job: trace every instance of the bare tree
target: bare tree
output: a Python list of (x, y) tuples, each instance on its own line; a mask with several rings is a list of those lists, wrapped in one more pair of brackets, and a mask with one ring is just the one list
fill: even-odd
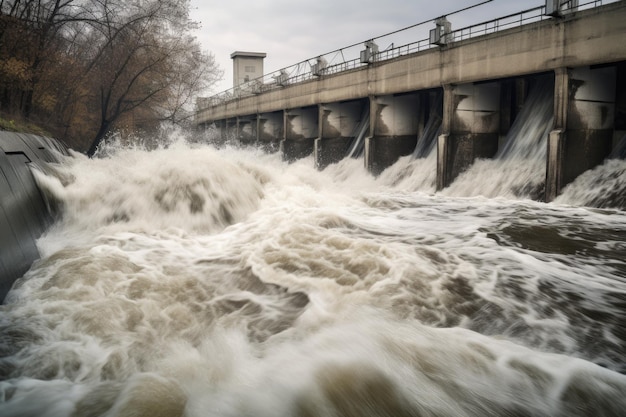
[[(22, 114), (29, 117), (34, 104), (41, 113), (48, 115), (47, 121), (79, 148), (87, 149), (91, 156), (105, 137), (121, 119), (139, 120), (142, 125), (155, 125), (162, 121), (182, 123), (190, 116), (194, 96), (221, 77), (221, 70), (216, 66), (213, 56), (202, 51), (189, 31), (194, 27), (189, 18), (189, 0), (0, 0), (0, 81), (7, 87), (0, 97), (19, 95)], [(7, 40), (21, 40), (10, 48)]]
[(188, 16), (188, 0), (181, 0), (124, 2), (123, 6), (110, 0), (102, 3), (106, 8), (102, 9), (97, 33), (103, 36), (85, 75), (95, 96), (92, 101), (99, 116), (98, 127), (88, 152), (90, 156), (94, 154), (98, 146), (122, 115), (135, 112), (154, 123), (164, 120), (178, 122), (183, 119), (185, 106), (189, 104), (194, 93), (216, 79), (217, 69), (212, 56), (201, 53), (198, 45), (187, 33), (190, 28)]
[(2, 106), (12, 111), (18, 110), (23, 116), (29, 116), (32, 106), (32, 94), (39, 75), (40, 68), (44, 62), (45, 52), (52, 33), (56, 27), (58, 12), (63, 6), (62, 1), (46, 2), (30, 0), (17, 0), (12, 2), (0, 1), (0, 56), (4, 65), (0, 69), (0, 78), (3, 82)]

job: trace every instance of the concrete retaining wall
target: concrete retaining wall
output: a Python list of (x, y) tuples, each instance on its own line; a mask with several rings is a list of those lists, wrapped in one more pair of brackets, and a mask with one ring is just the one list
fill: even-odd
[(47, 163), (59, 161), (61, 155), (68, 153), (64, 145), (55, 140), (34, 135), (0, 131), (0, 302), (2, 302), (15, 281), (22, 276), (39, 256), (36, 241), (51, 223), (53, 218), (50, 209), (38, 188), (31, 171), (33, 165), (41, 166)]

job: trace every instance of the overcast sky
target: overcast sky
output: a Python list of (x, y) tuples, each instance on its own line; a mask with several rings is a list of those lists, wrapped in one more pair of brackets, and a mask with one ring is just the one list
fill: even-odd
[[(230, 55), (233, 51), (265, 52), (264, 73), (270, 73), (308, 59), (408, 27), (424, 21), (428, 23), (389, 37), (383, 37), (375, 40), (382, 51), (392, 43), (398, 46), (427, 38), (429, 29), (434, 27), (432, 20), (439, 16), (448, 14), (453, 30), (543, 5), (546, 0), (494, 0), (459, 13), (454, 12), (480, 3), (485, 0), (312, 0), (303, 1), (285, 0), (191, 0), (191, 18), (200, 23), (201, 29), (195, 34), (207, 52), (211, 52), (224, 72), (224, 79), (217, 84), (211, 94), (220, 92), (232, 87), (232, 62)], [(350, 56), (345, 56), (346, 60), (358, 58), (358, 49)]]

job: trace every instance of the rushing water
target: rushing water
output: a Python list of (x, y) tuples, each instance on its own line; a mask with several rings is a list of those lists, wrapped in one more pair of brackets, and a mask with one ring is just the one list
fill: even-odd
[[(545, 204), (489, 189), (494, 170), (474, 170), (472, 198), (434, 191), (435, 156), (403, 159), (375, 179), (364, 170), (362, 160), (349, 158), (318, 172), (310, 158), (288, 165), (276, 155), (175, 142), (163, 150), (118, 149), (96, 160), (74, 155), (56, 167), (54, 175), (37, 175), (48, 196), (61, 206), (61, 218), (38, 243), (43, 256), (13, 288), (0, 312), (0, 416), (14, 416), (528, 416), (622, 416), (626, 407), (626, 212), (585, 206), (609, 206), (601, 186), (588, 191), (588, 185), (612, 180), (612, 189), (625, 189), (626, 161), (613, 159), (570, 186), (557, 203)], [(509, 162), (500, 157), (501, 170)]]
[(547, 77), (543, 77), (536, 80), (529, 93), (523, 108), (511, 127), (503, 144), (493, 159), (485, 159), (476, 161), (468, 170), (460, 175), (443, 193), (452, 196), (468, 196), (481, 195), (489, 197), (502, 197), (517, 198), (522, 197), (538, 199), (544, 190), (546, 159), (546, 148), (547, 136), (553, 125), (553, 81)]

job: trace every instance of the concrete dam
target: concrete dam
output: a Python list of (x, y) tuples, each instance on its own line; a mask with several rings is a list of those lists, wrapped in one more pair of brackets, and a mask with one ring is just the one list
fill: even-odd
[[(219, 417), (436, 416), (440, 417), (529, 416), (623, 416), (626, 405), (626, 192), (624, 63), (625, 1), (553, 9), (551, 4), (484, 25), (452, 31), (446, 20), (437, 18), (432, 36), (409, 47), (377, 49), (378, 39), (355, 45), (356, 60), (337, 63), (328, 57), (255, 80), (265, 53), (235, 52), (232, 57), (240, 66), (234, 89), (205, 101), (197, 120), (201, 130), (164, 128), (153, 135), (110, 135), (92, 158), (68, 150), (57, 140), (0, 131), (0, 367), (0, 417), (156, 416)], [(556, 197), (546, 204), (546, 178)], [(310, 7), (296, 11), (310, 16)]]
[(217, 142), (258, 146), (272, 152), (282, 152), (284, 160), (292, 161), (312, 154), (317, 168), (323, 168), (348, 156), (361, 156), (368, 170), (376, 176), (404, 156), (424, 157), (428, 152), (437, 152), (436, 181), (438, 191), (446, 188), (478, 159), (493, 158), (502, 153), (506, 146), (506, 138), (531, 102), (532, 90), (548, 90), (550, 125), (540, 145), (545, 155), (545, 186), (538, 193), (537, 200), (552, 201), (564, 187), (585, 171), (603, 162), (609, 155), (619, 153), (626, 133), (626, 45), (623, 41), (626, 30), (626, 1), (611, 4), (546, 1), (544, 6), (453, 31), (446, 18), (437, 19), (428, 39), (380, 51), (374, 40), (366, 42), (358, 58), (333, 64), (320, 57), (256, 79), (242, 76), (243, 70), (263, 60), (264, 53), (233, 52), (235, 87), (221, 94), (198, 101), (196, 123), (199, 128), (218, 130)]

